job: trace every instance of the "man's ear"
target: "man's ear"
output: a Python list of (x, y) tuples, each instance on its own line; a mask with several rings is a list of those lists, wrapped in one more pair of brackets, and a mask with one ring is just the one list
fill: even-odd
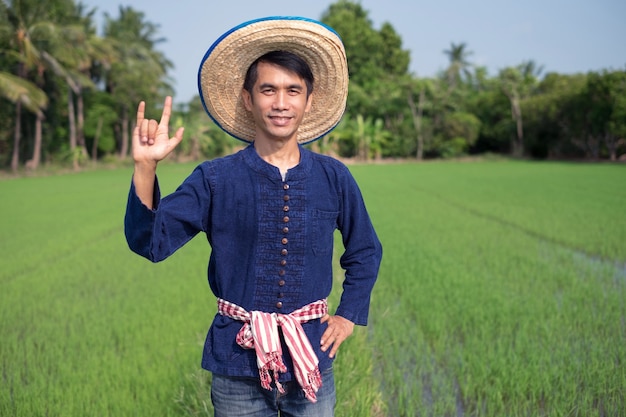
[(305, 113), (309, 112), (310, 108), (311, 109), (313, 98), (313, 93), (310, 93), (307, 99), (307, 103), (305, 109)]
[(253, 102), (252, 97), (249, 91), (244, 88), (243, 90), (242, 88), (242, 96), (245, 108), (249, 111), (252, 111), (252, 106)]

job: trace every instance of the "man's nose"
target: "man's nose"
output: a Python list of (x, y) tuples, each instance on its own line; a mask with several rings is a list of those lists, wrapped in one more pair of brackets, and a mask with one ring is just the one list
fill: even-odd
[(281, 110), (285, 110), (288, 106), (288, 104), (286, 98), (286, 92), (282, 91), (277, 91), (273, 104), (274, 109)]

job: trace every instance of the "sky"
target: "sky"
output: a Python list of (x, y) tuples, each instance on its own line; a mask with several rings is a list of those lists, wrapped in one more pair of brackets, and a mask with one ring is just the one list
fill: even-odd
[[(388, 21), (402, 38), (403, 48), (411, 52), (410, 72), (419, 77), (434, 77), (447, 66), (447, 58), (443, 52), (453, 44), (466, 43), (470, 62), (487, 68), (489, 75), (495, 76), (500, 68), (514, 66), (531, 59), (544, 68), (542, 73), (555, 72), (566, 74), (592, 71), (626, 69), (626, 1), (622, 0), (429, 0), (360, 0), (362, 7), (366, 10), (375, 30)], [(189, 102), (197, 92), (197, 73), (200, 62), (207, 50), (220, 35), (242, 22), (266, 16), (292, 15), (318, 19), (335, 0), (228, 0), (219, 2), (207, 0), (79, 0), (87, 6), (96, 8), (97, 33), (101, 34), (104, 11), (114, 18), (118, 18), (120, 5), (129, 6), (144, 13), (147, 21), (159, 25), (159, 36), (166, 39), (156, 47), (175, 65), (171, 75), (176, 93), (174, 101)]]

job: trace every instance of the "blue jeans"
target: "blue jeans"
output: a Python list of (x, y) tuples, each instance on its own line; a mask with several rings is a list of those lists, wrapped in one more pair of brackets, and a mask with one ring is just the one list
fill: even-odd
[(284, 417), (333, 417), (336, 400), (334, 378), (332, 368), (322, 372), (322, 386), (317, 393), (317, 402), (313, 403), (306, 399), (302, 390), (296, 380), (282, 383), (285, 393), (280, 394), (273, 383), (271, 391), (262, 388), (259, 378), (229, 377), (213, 374), (211, 390), (211, 397), (215, 412), (214, 417), (275, 417), (279, 416)]

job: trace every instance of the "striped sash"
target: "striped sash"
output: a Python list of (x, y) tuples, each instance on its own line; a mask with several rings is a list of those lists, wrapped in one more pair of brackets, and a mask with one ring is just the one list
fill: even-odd
[(279, 392), (284, 393), (284, 390), (278, 379), (279, 373), (287, 370), (283, 362), (278, 326), (282, 328), (285, 341), (293, 360), (295, 377), (308, 399), (312, 402), (316, 402), (316, 393), (321, 386), (321, 377), (318, 365), (318, 359), (300, 323), (323, 317), (328, 312), (327, 299), (319, 300), (309, 304), (289, 314), (267, 313), (256, 311), (249, 312), (235, 304), (219, 298), (218, 303), (218, 313), (244, 323), (237, 336), (237, 343), (245, 349), (255, 349), (262, 387), (271, 391), (271, 382), (273, 377)]

